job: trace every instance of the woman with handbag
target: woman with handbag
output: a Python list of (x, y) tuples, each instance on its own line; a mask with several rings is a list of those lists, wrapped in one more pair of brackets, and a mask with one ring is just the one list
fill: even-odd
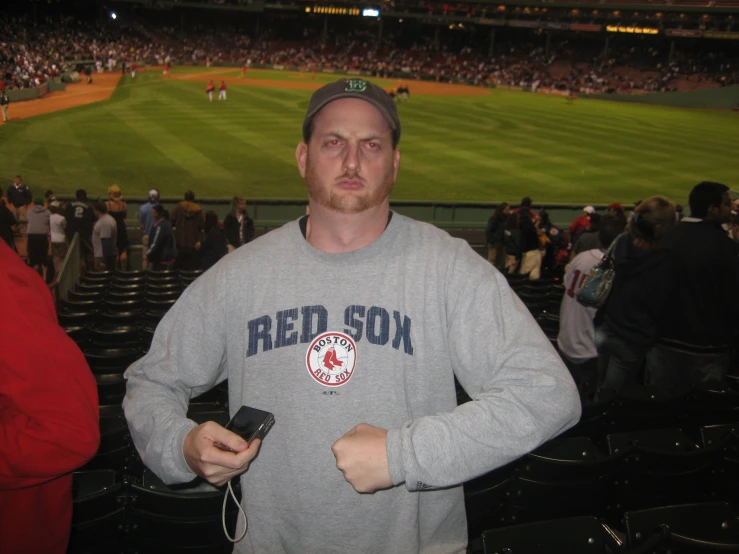
[(641, 203), (637, 208), (627, 226), (626, 232), (618, 237), (612, 247), (613, 279), (607, 299), (595, 318), (596, 332), (595, 340), (598, 353), (598, 390), (611, 389), (620, 390), (636, 382), (636, 377), (644, 366), (647, 351), (655, 339), (657, 325), (664, 305), (674, 287), (674, 279), (670, 269), (668, 252), (659, 246), (666, 233), (675, 225), (675, 205), (664, 196), (654, 196)]

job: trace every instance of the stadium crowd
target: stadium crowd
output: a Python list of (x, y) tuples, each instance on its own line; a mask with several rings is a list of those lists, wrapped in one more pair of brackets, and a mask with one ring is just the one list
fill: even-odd
[(362, 71), (378, 76), (389, 76), (486, 86), (490, 85), (567, 91), (596, 92), (663, 91), (674, 90), (678, 80), (687, 79), (701, 86), (727, 86), (739, 82), (739, 59), (728, 51), (678, 50), (669, 58), (667, 44), (647, 45), (624, 40), (616, 41), (605, 51), (603, 45), (565, 37), (557, 38), (546, 46), (541, 38), (497, 41), (493, 54), (479, 44), (471, 46), (463, 40), (446, 41), (441, 45), (429, 36), (405, 46), (399, 46), (400, 39), (389, 32), (378, 45), (375, 32), (354, 30), (336, 33), (324, 44), (321, 30), (305, 26), (301, 40), (285, 40), (270, 29), (255, 40), (238, 31), (215, 30), (204, 25), (196, 25), (183, 36), (172, 26), (162, 26), (145, 36), (140, 29), (122, 24), (80, 24), (69, 18), (49, 21), (33, 26), (22, 17), (0, 19), (4, 39), (0, 46), (0, 88), (16, 89), (36, 86), (73, 67), (75, 61), (95, 62), (96, 70), (125, 68), (131, 64), (210, 64), (255, 65), (268, 64), (339, 71)]

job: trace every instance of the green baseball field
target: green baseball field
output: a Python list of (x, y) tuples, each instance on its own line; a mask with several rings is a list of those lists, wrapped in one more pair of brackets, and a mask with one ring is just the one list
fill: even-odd
[[(570, 105), (561, 97), (457, 86), (410, 82), (410, 99), (398, 106), (403, 127), (401, 172), (392, 197), (397, 200), (474, 201), (516, 201), (528, 194), (537, 202), (602, 203), (616, 200), (627, 203), (659, 193), (685, 204), (690, 187), (702, 180), (715, 180), (735, 187), (739, 171), (739, 113), (660, 107), (581, 99)], [(4, 190), (17, 173), (36, 191), (51, 188), (58, 194), (85, 187), (91, 197), (106, 195), (107, 186), (116, 182), (127, 196), (141, 196), (155, 186), (166, 196), (179, 196), (189, 188), (201, 197), (306, 198), (305, 188), (296, 168), (294, 153), (311, 90), (337, 77), (332, 75), (250, 70), (244, 79), (238, 70), (199, 67), (176, 70), (166, 79), (157, 69), (122, 78), (108, 100), (15, 121), (0, 127), (0, 175)], [(204, 86), (210, 78), (228, 82), (228, 100), (208, 102)], [(377, 80), (388, 89), (399, 82)]]

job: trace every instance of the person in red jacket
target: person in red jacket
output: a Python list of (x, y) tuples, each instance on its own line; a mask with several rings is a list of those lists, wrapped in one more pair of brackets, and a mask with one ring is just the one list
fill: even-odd
[(226, 100), (227, 91), (227, 87), (225, 83), (226, 82), (222, 80), (219, 87), (219, 93), (218, 100)]
[(595, 210), (593, 206), (586, 206), (583, 210), (584, 213), (575, 219), (569, 226), (571, 244), (574, 245), (580, 234), (588, 230), (590, 226), (590, 215), (595, 213)]
[(215, 89), (215, 85), (211, 79), (206, 87), (206, 92), (208, 96), (210, 102), (214, 101), (213, 100), (213, 93)]
[(64, 554), (70, 537), (72, 510), (72, 472), (93, 457), (99, 446), (98, 400), (95, 380), (81, 351), (58, 324), (53, 300), (43, 280), (24, 263), (4, 242), (0, 240), (0, 334), (3, 338), (3, 353), (0, 360), (0, 551), (4, 554)]

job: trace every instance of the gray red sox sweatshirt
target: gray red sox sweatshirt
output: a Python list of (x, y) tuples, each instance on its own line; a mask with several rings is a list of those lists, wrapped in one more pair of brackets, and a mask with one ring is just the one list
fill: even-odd
[[(183, 459), (184, 436), (197, 425), (185, 417), (189, 399), (228, 378), (231, 415), (243, 404), (275, 413), (276, 422), (242, 480), (243, 504), (249, 519), (248, 534), (235, 546), (236, 553), (253, 553), (464, 552), (467, 541), (462, 483), (518, 458), (574, 424), (581, 414), (577, 391), (569, 373), (523, 304), (510, 289), (504, 277), (467, 245), (432, 226), (395, 214), (383, 234), (371, 245), (350, 253), (328, 254), (312, 248), (304, 238), (296, 220), (231, 253), (191, 285), (158, 326), (150, 352), (126, 371), (127, 389), (124, 408), (136, 446), (145, 463), (167, 483), (186, 482), (196, 477)], [(331, 450), (332, 444), (360, 422), (387, 429), (387, 456), (393, 487), (373, 494), (358, 494), (342, 476)], [(454, 374), (473, 401), (456, 407)]]

